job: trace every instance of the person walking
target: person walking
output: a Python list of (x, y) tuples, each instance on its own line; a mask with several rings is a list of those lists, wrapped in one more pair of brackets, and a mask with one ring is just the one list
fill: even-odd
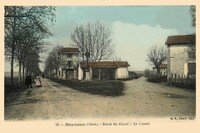
[(35, 80), (36, 86), (37, 87), (42, 87), (42, 83), (39, 75), (37, 75)]
[(30, 72), (25, 79), (25, 86), (26, 84), (29, 89), (29, 87), (32, 88), (32, 80)]

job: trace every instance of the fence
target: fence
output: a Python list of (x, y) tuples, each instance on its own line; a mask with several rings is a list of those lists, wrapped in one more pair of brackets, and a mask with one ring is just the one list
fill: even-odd
[(168, 77), (168, 83), (176, 86), (190, 88), (196, 88), (196, 75), (191, 75), (187, 74), (189, 75), (179, 74), (169, 74)]

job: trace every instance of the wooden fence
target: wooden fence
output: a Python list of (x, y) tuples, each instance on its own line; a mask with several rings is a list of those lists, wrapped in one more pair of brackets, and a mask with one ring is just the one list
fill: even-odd
[(194, 75), (190, 75), (188, 74), (187, 76), (183, 74), (170, 74), (169, 76), (168, 74), (167, 80), (168, 78), (168, 83), (178, 85), (176, 86), (185, 87), (192, 87), (192, 88), (196, 86), (196, 76)]

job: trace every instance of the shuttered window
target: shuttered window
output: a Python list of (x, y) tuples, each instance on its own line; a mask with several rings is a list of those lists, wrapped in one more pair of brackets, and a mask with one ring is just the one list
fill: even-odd
[(191, 74), (196, 74), (196, 63), (188, 63), (188, 70), (189, 68), (188, 73)]
[(196, 57), (195, 52), (191, 51), (190, 53), (189, 51), (189, 59), (195, 59)]

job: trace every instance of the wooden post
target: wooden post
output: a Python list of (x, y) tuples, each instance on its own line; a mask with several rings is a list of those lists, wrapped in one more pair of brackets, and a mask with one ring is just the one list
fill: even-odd
[(175, 73), (175, 81), (174, 81), (176, 84), (176, 79), (177, 75)]
[(182, 83), (184, 83), (184, 74), (182, 74)]
[(173, 81), (173, 77), (174, 78), (172, 73), (171, 72), (170, 81), (174, 82)]
[(177, 83), (180, 83), (180, 74), (177, 74)]
[(99, 68), (99, 72), (98, 76), (99, 82), (101, 79), (101, 70)]

